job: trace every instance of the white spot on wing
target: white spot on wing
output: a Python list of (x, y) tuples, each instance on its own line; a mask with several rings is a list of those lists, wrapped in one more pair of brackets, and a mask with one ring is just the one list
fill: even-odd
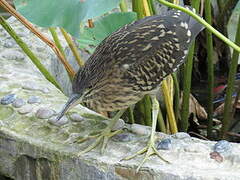
[(151, 43), (150, 45), (149, 43), (147, 46), (142, 49), (142, 51), (146, 51), (152, 47)]
[(154, 36), (151, 40), (159, 40), (159, 37), (158, 36)]
[(129, 64), (123, 64), (123, 68), (125, 69), (129, 69)]
[(131, 44), (137, 42), (137, 39), (134, 39), (134, 40), (127, 42), (127, 43)]
[(180, 26), (186, 29), (188, 29), (188, 24), (186, 22), (182, 22), (181, 21)]
[(159, 31), (162, 33), (158, 36), (160, 37), (164, 37), (165, 35), (165, 31), (161, 30), (163, 31)]
[(157, 27), (160, 28), (165, 29), (165, 26), (162, 24), (161, 24)]
[(178, 38), (174, 38), (172, 39), (176, 42), (180, 42), (178, 40)]
[(185, 23), (183, 22), (181, 22), (180, 25), (181, 27), (185, 27)]
[(175, 45), (178, 51), (180, 48), (180, 46), (177, 42)]

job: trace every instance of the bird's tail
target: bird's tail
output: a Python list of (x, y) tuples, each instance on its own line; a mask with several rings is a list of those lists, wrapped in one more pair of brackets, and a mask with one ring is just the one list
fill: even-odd
[[(199, 33), (200, 32), (205, 28), (204, 26), (191, 16), (186, 13), (181, 11), (177, 11), (177, 13), (180, 13), (179, 20), (183, 22), (187, 22), (188, 26), (188, 28), (191, 32), (192, 33), (191, 38), (192, 39), (194, 39)], [(193, 8), (189, 6), (183, 6), (186, 8), (190, 10), (195, 13), (196, 13), (196, 10)], [(176, 13), (176, 10), (170, 10), (168, 15), (173, 15), (171, 14)]]

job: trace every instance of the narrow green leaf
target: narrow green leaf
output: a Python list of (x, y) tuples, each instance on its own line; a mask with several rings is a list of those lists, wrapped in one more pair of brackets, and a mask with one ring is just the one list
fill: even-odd
[[(208, 81), (208, 101), (207, 105), (208, 121), (208, 127), (207, 132), (208, 138), (211, 138), (212, 136), (213, 118), (213, 101), (214, 97), (213, 93), (214, 81), (214, 73), (213, 56), (213, 44), (212, 33), (208, 30), (206, 30), (206, 34), (207, 40), (206, 38), (207, 46), (207, 63)], [(206, 20), (210, 25), (212, 24), (211, 7), (211, 0), (206, 0), (205, 3), (205, 14)]]
[[(226, 138), (226, 134), (228, 130), (230, 122), (231, 122), (231, 112), (233, 107), (232, 106), (232, 96), (234, 88), (234, 85), (235, 75), (237, 71), (238, 60), (239, 56), (239, 51), (238, 53), (235, 49), (233, 52), (231, 64), (230, 69), (228, 76), (228, 84), (226, 93), (226, 97), (224, 107), (224, 111), (222, 124), (221, 135), (222, 138)], [(239, 37), (240, 31), (240, 15), (238, 21), (238, 26), (236, 34), (236, 38), (235, 43), (238, 45), (240, 45), (240, 35)]]

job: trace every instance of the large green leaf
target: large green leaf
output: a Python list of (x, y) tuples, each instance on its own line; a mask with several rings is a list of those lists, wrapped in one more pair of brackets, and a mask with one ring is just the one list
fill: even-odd
[(43, 27), (62, 27), (68, 31), (71, 34), (76, 37), (78, 37), (80, 29), (80, 22), (84, 20), (93, 18), (101, 15), (109, 11), (118, 6), (120, 0), (13, 0), (17, 10), (30, 21), (33, 23)]
[(135, 20), (137, 19), (137, 14), (134, 12), (128, 12), (126, 13), (113, 13), (103, 17), (97, 19), (94, 23), (94, 28), (92, 28), (84, 27), (81, 33), (80, 34), (79, 45), (80, 43), (80, 48), (82, 48), (86, 49), (92, 53), (94, 49), (93, 50), (92, 46), (97, 46), (102, 40), (113, 32), (115, 31), (126, 24), (130, 23)]

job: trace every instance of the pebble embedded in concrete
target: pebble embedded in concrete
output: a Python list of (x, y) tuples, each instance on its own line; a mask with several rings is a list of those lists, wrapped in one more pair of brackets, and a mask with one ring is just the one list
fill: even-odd
[(45, 87), (39, 87), (39, 89), (37, 89), (44, 93), (49, 93), (50, 92), (49, 88)]
[(80, 133), (73, 133), (69, 134), (69, 136), (67, 140), (66, 139), (65, 143), (74, 144), (72, 143), (77, 143), (79, 139), (83, 138), (82, 137), (82, 134)]
[(213, 151), (215, 152), (211, 152), (210, 154), (210, 158), (215, 160), (220, 163), (223, 162), (223, 157), (220, 153)]
[(43, 52), (44, 51), (46, 47), (41, 46), (37, 46), (35, 47), (38, 53), (39, 52)]
[(172, 145), (172, 142), (170, 138), (167, 138), (162, 140), (158, 142), (157, 141), (156, 149), (158, 150), (162, 149), (160, 150), (167, 150), (171, 149)]
[(60, 120), (56, 121), (56, 116), (54, 116), (50, 118), (49, 117), (48, 122), (56, 126), (61, 126), (68, 123), (69, 121), (67, 117), (65, 116), (63, 116)]
[(31, 105), (26, 105), (24, 106), (20, 109), (17, 111), (21, 114), (27, 114), (31, 112), (32, 112), (33, 108)]
[(1, 99), (1, 104), (3, 105), (7, 105), (12, 103), (16, 98), (16, 94), (9, 94), (7, 95), (2, 98)]
[(227, 152), (231, 150), (231, 145), (228, 141), (224, 140), (221, 140), (219, 141), (215, 144), (213, 148), (214, 150), (214, 152), (223, 153)]
[(23, 37), (27, 37), (29, 33), (29, 30), (24, 28), (21, 28), (21, 31), (18, 32), (18, 36)]
[(173, 138), (180, 139), (190, 138), (191, 136), (187, 133), (182, 132), (178, 132), (178, 133), (172, 135)]
[(23, 99), (19, 98), (17, 98), (13, 101), (12, 105), (13, 107), (18, 108), (19, 108), (25, 105), (26, 103)]
[(21, 61), (25, 59), (25, 55), (24, 57), (23, 53), (20, 52), (15, 50), (16, 49), (8, 49), (4, 50), (1, 54), (2, 57), (6, 59), (13, 60)]
[(41, 100), (39, 96), (30, 96), (27, 102), (30, 104), (41, 103)]
[(3, 45), (3, 46), (7, 48), (11, 48), (16, 46), (16, 42), (15, 44), (14, 40), (8, 40), (4, 42)]
[(112, 137), (112, 140), (118, 142), (128, 142), (133, 140), (134, 139), (134, 135), (133, 134), (128, 132), (123, 132), (125, 133), (121, 133), (116, 135)]
[(113, 127), (112, 130), (113, 131), (119, 130), (124, 129), (122, 128), (126, 125), (125, 124), (124, 120), (120, 119), (119, 119)]
[(37, 84), (31, 81), (27, 82), (25, 82), (22, 86), (23, 89), (36, 91), (40, 91), (44, 93), (49, 93), (50, 92), (49, 88), (40, 86)]
[(55, 113), (53, 110), (46, 108), (39, 108), (36, 113), (36, 117), (40, 119), (47, 119), (53, 116)]
[(76, 122), (80, 122), (84, 120), (84, 118), (77, 113), (73, 113), (69, 115), (69, 117), (72, 121)]
[(150, 135), (151, 131), (151, 127), (145, 126), (138, 124), (134, 124), (130, 125), (130, 131), (137, 134), (142, 135)]
[(25, 82), (22, 86), (23, 89), (30, 90), (38, 90), (39, 88), (36, 83), (32, 82)]

